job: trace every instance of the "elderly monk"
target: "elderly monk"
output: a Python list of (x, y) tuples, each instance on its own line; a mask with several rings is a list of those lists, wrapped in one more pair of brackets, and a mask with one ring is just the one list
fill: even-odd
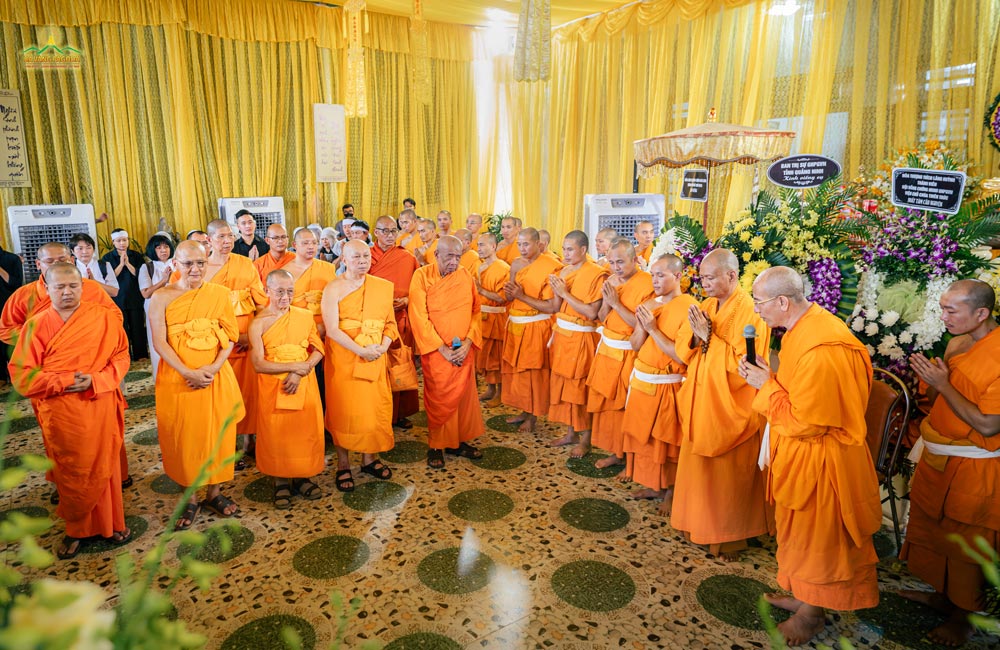
[(507, 318), (506, 298), (502, 289), (510, 277), (510, 265), (496, 257), (497, 239), (492, 233), (486, 232), (478, 237), (478, 254), (481, 262), (476, 275), (478, 293), (482, 301), (480, 307), (483, 343), (477, 354), (476, 363), (477, 370), (482, 374), (488, 389), (478, 397), (488, 408), (500, 406), (501, 365)]
[[(414, 342), (407, 311), (411, 281), (414, 273), (420, 266), (413, 255), (404, 249), (394, 244), (396, 233), (395, 220), (390, 216), (382, 216), (376, 222), (375, 234), (376, 242), (371, 250), (372, 260), (369, 274), (390, 281), (394, 285), (393, 302), (394, 314), (401, 343), (413, 349)], [(406, 430), (413, 428), (407, 417), (419, 412), (419, 395), (417, 390), (392, 392), (393, 411), (392, 416), (393, 426)]]
[(567, 434), (548, 443), (553, 447), (575, 444), (570, 456), (581, 457), (588, 453), (592, 416), (587, 410), (587, 380), (600, 336), (597, 332), (597, 319), (602, 301), (602, 290), (609, 273), (586, 256), (589, 242), (585, 233), (575, 229), (565, 237), (563, 243), (563, 256), (566, 266), (549, 278), (556, 306), (556, 317), (549, 349), (551, 367), (549, 420), (567, 425)]
[(295, 247), (294, 259), (284, 267), (293, 276), (295, 293), (290, 305), (309, 311), (313, 316), (321, 340), (326, 336), (321, 307), (323, 291), (328, 283), (336, 277), (336, 267), (332, 264), (316, 258), (318, 247), (318, 241), (314, 233), (306, 227), (297, 232), (294, 239)]
[(637, 257), (640, 261), (640, 265), (644, 268), (648, 266), (653, 249), (653, 244), (656, 237), (656, 233), (653, 224), (648, 221), (641, 221), (634, 225), (633, 235), (636, 241), (636, 249)]
[(483, 222), (483, 217), (477, 213), (470, 213), (466, 220), (466, 229), (470, 231), (473, 238), (478, 238), (481, 233)]
[[(611, 453), (597, 462), (595, 467), (602, 468), (625, 463), (623, 421), (630, 376), (636, 355), (629, 341), (636, 325), (635, 309), (654, 296), (651, 275), (637, 267), (634, 245), (623, 237), (613, 242), (608, 252), (608, 260), (611, 274), (602, 288), (602, 302), (598, 315), (600, 340), (587, 379), (587, 409), (593, 418), (591, 436), (584, 435), (581, 440), (588, 448), (592, 444)], [(625, 470), (618, 477), (625, 479)]]
[(328, 284), (323, 294), (322, 311), (327, 333), (325, 360), (327, 410), (325, 427), (331, 432), (338, 455), (336, 489), (346, 492), (354, 490), (349, 451), (362, 452), (361, 472), (383, 480), (391, 478), (392, 470), (376, 458), (376, 454), (393, 449), (394, 441), (391, 414), (391, 388), (386, 353), (391, 343), (399, 337), (394, 317), (393, 300), (394, 288), (391, 282), (368, 274), (371, 264), (371, 250), (363, 241), (349, 241), (342, 248), (347, 271)]
[(482, 343), (476, 286), (471, 274), (459, 265), (464, 244), (455, 236), (444, 236), (439, 240), (435, 263), (424, 266), (414, 275), (410, 291), (409, 313), (424, 378), (424, 400), (429, 429), (427, 463), (432, 469), (444, 469), (444, 453), (472, 459), (482, 458), (482, 453), (467, 442), (481, 436), (485, 431), (480, 404), (477, 397), (474, 348), (479, 349)]
[(501, 220), (500, 232), (502, 241), (498, 242), (497, 253), (497, 257), (502, 260), (511, 265), (520, 255), (518, 244), (518, 237), (521, 227), (521, 220), (515, 217), (506, 217)]
[(413, 254), (417, 247), (422, 243), (417, 228), (418, 217), (412, 208), (407, 208), (400, 212), (398, 220), (399, 232), (396, 245), (404, 249)]
[[(207, 261), (204, 274), (204, 281), (220, 285), (228, 289), (239, 329), (239, 336), (228, 359), (240, 387), (247, 416), (237, 426), (237, 435), (246, 435), (243, 448), (248, 454), (253, 455), (253, 443), (249, 436), (255, 433), (256, 417), (256, 393), (257, 379), (248, 355), (248, 332), (250, 323), (256, 311), (267, 304), (267, 299), (259, 276), (249, 258), (232, 253), (235, 238), (230, 226), (226, 221), (218, 219), (210, 222), (207, 227), (212, 252)], [(239, 458), (234, 469), (240, 470), (246, 467), (246, 462)]]
[(825, 609), (850, 610), (876, 607), (879, 599), (873, 534), (880, 528), (882, 516), (878, 480), (867, 443), (866, 411), (872, 384), (872, 369), (869, 353), (841, 319), (805, 299), (802, 280), (797, 271), (788, 267), (766, 269), (753, 284), (755, 310), (770, 328), (784, 327), (778, 372), (772, 375), (766, 357), (758, 357), (753, 365), (743, 356), (738, 371), (758, 392), (752, 406), (769, 420), (762, 460), (771, 462), (767, 491), (775, 506), (778, 583), (793, 596), (766, 595), (770, 604), (795, 613), (777, 627), (791, 647), (806, 643), (825, 628)]
[(502, 403), (521, 410), (521, 414), (506, 419), (509, 424), (520, 423), (519, 431), (533, 432), (538, 416), (547, 414), (550, 405), (549, 390), (550, 370), (548, 349), (552, 320), (550, 315), (556, 311), (549, 278), (563, 266), (551, 257), (543, 255), (537, 229), (525, 228), (518, 233), (518, 248), (521, 254), (511, 266), (510, 281), (504, 285), (504, 294), (510, 304), (502, 361)]
[(618, 236), (617, 232), (613, 228), (607, 227), (599, 230), (595, 238), (595, 251), (597, 263), (603, 266), (608, 266), (607, 253), (610, 248), (611, 244)]
[(239, 507), (221, 493), (220, 484), (234, 477), (233, 465), (223, 462), (235, 453), (236, 423), (246, 415), (240, 388), (228, 359), (241, 335), (230, 292), (223, 286), (205, 281), (207, 259), (201, 243), (186, 240), (176, 247), (174, 261), (181, 274), (181, 279), (158, 290), (151, 299), (149, 313), (154, 347), (161, 358), (155, 388), (157, 426), (165, 474), (182, 486), (190, 486), (200, 478), (208, 484), (206, 499), (199, 505), (195, 492), (176, 524), (176, 531), (190, 528), (203, 506), (224, 518), (238, 513)]
[(452, 234), (459, 239), (463, 246), (460, 262), (460, 266), (466, 269), (474, 279), (478, 274), (478, 270), (480, 263), (480, 259), (477, 251), (472, 249), (473, 238), (473, 234), (469, 229), (460, 228)]
[(763, 418), (751, 408), (758, 391), (739, 376), (739, 361), (746, 352), (744, 329), (749, 324), (756, 330), (756, 356), (767, 359), (770, 339), (769, 329), (755, 312), (753, 300), (738, 284), (739, 265), (735, 255), (727, 249), (715, 249), (702, 260), (700, 271), (704, 290), (708, 297), (700, 306), (692, 306), (686, 323), (674, 343), (678, 357), (688, 365), (687, 378), (678, 394), (678, 407), (683, 433), (673, 498), (671, 524), (695, 543), (709, 545), (709, 551), (727, 561), (737, 560), (748, 539), (770, 531), (769, 515), (764, 492), (765, 478), (757, 463), (764, 425)]
[(436, 217), (437, 225), (437, 236), (442, 237), (447, 236), (451, 234), (452, 222), (452, 218), (451, 213), (447, 210), (440, 210)]
[(253, 263), (262, 283), (272, 270), (279, 269), (290, 263), (295, 258), (295, 254), (288, 251), (289, 243), (289, 238), (285, 229), (281, 224), (270, 224), (266, 231), (265, 241), (269, 247), (268, 252), (256, 259)]
[(413, 252), (419, 264), (424, 265), (434, 261), (434, 251), (436, 248), (438, 240), (434, 224), (431, 220), (420, 218), (417, 223), (417, 231), (419, 236), (420, 242)]
[(45, 274), (46, 287), (52, 305), (28, 319), (21, 331), (9, 365), (13, 386), (21, 394), (33, 400), (48, 455), (53, 462), (52, 476), (61, 497), (56, 513), (66, 521), (66, 532), (56, 555), (61, 559), (70, 559), (78, 553), (83, 540), (100, 535), (115, 544), (126, 543), (132, 536), (124, 521), (120, 449), (123, 445), (125, 401), (118, 387), (130, 365), (128, 341), (123, 329), (120, 309), (82, 300), (84, 279), (75, 265), (59, 262), (49, 266)]
[(270, 272), (265, 280), (265, 290), (270, 300), (269, 306), (257, 315), (249, 329), (251, 360), (257, 373), (260, 405), (258, 412), (256, 462), (261, 472), (274, 478), (273, 502), (277, 509), (290, 509), (293, 493), (309, 500), (319, 499), (323, 494), (312, 478), (321, 472), (324, 466), (324, 437), (323, 414), (318, 383), (313, 369), (321, 362), (323, 355), (323, 342), (319, 335), (312, 311), (291, 305), (295, 291), (295, 280), (289, 271), (278, 269)]
[(632, 494), (632, 498), (661, 500), (659, 515), (669, 515), (682, 435), (678, 416), (676, 398), (687, 369), (675, 352), (675, 342), (692, 306), (698, 304), (692, 296), (682, 293), (680, 281), (684, 265), (679, 257), (668, 253), (657, 260), (649, 267), (655, 296), (639, 305), (635, 312), (637, 324), (630, 339), (631, 348), (638, 351), (630, 378), (622, 427), (624, 434), (624, 449), (627, 455), (626, 477), (645, 487)]
[(1000, 552), (1000, 434), (1000, 332), (992, 315), (997, 296), (988, 284), (975, 280), (964, 280), (953, 283), (940, 299), (943, 323), (952, 335), (942, 360), (916, 355), (910, 357), (911, 368), (938, 394), (928, 417), (921, 424), (922, 455), (916, 469), (910, 494), (910, 517), (905, 540), (900, 557), (908, 562), (909, 571), (933, 586), (935, 592), (906, 591), (901, 594), (949, 614), (948, 620), (929, 634), (937, 644), (960, 646), (974, 633), (967, 615), (984, 609), (987, 585), (979, 565), (964, 553), (950, 536), (957, 535), (975, 549), (977, 536), (995, 551)]
[[(185, 239), (191, 241), (195, 241), (201, 244), (207, 256), (210, 256), (212, 252), (212, 248), (211, 241), (207, 233), (201, 230), (194, 229), (188, 232), (188, 233)], [(168, 283), (175, 283), (180, 279), (181, 275), (179, 270), (175, 269), (171, 274)]]

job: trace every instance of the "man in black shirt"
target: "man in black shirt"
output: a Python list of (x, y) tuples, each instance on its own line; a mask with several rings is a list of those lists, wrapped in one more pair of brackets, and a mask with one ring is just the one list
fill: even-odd
[[(21, 259), (18, 255), (6, 251), (0, 246), (0, 310), (1, 312), (8, 299), (16, 289), (23, 285), (23, 264)], [(8, 347), (6, 343), (0, 341), (0, 382), (9, 381), (8, 362)]]
[(256, 223), (254, 215), (247, 210), (243, 209), (236, 213), (236, 225), (240, 235), (235, 241), (232, 252), (246, 257), (253, 261), (267, 254), (270, 246), (262, 239), (255, 235)]
[(129, 235), (123, 228), (116, 228), (111, 233), (111, 238), (114, 248), (100, 259), (115, 273), (119, 288), (118, 294), (112, 298), (123, 314), (123, 324), (129, 343), (132, 361), (149, 357), (146, 333), (144, 302), (138, 284), (138, 272), (144, 261), (143, 255), (129, 248)]

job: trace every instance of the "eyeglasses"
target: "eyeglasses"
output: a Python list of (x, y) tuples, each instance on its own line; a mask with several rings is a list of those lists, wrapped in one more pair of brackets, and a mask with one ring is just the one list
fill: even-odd
[(285, 297), (283, 296), (293, 297), (295, 292), (294, 293), (294, 289), (287, 290), (273, 289), (269, 291), (271, 291), (276, 297)]
[(785, 296), (780, 294), (771, 298), (760, 300), (756, 298), (752, 298), (753, 302), (755, 306), (759, 306)]
[(269, 236), (265, 238), (271, 240), (276, 241), (280, 241), (287, 240), (290, 238), (286, 235), (281, 235), (283, 236)]
[(178, 261), (179, 265), (186, 269), (192, 268), (192, 266), (196, 266), (199, 268), (204, 268), (207, 263), (205, 260), (197, 260), (195, 261)]
[(382, 228), (376, 228), (375, 230), (384, 234), (393, 234), (393, 235), (398, 233), (398, 230), (394, 228), (388, 228), (390, 229)]

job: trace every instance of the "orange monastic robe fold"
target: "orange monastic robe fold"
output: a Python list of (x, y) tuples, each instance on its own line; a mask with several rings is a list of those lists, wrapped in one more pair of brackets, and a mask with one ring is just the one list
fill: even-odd
[[(325, 384), (327, 410), (325, 419), (326, 429), (332, 433), (335, 444), (347, 450), (365, 453), (377, 453), (391, 449), (394, 445), (391, 414), (391, 388), (386, 354), (371, 362), (365, 361), (349, 350), (327, 337), (324, 362)], [(395, 341), (399, 336), (393, 313), (393, 283), (367, 274), (361, 287), (345, 296), (339, 302), (339, 327), (361, 347), (381, 342), (385, 336)]]
[[(65, 322), (55, 310), (47, 309), (31, 317), (22, 329), (9, 366), (14, 389), (33, 401), (48, 455), (55, 464), (51, 473), (61, 498), (56, 513), (66, 521), (66, 534), (71, 537), (112, 536), (114, 532), (125, 530), (121, 482), (120, 450), (123, 445), (125, 403), (119, 385), (130, 365), (128, 342), (121, 324), (121, 313), (118, 308), (83, 302)], [(65, 394), (65, 389), (73, 384), (75, 372), (92, 375), (92, 385), (86, 392)]]
[[(420, 266), (413, 254), (397, 246), (395, 246), (384, 252), (377, 243), (371, 250), (372, 262), (369, 272), (373, 276), (382, 278), (393, 283), (394, 288), (393, 299), (407, 298), (414, 273)], [(417, 413), (419, 409), (419, 395), (417, 390), (393, 392), (393, 410), (392, 421), (396, 422)], [(412, 348), (414, 343), (406, 306), (404, 305), (394, 311), (400, 342)]]
[[(478, 295), (473, 277), (462, 267), (442, 277), (437, 263), (423, 266), (414, 276), (410, 290), (409, 312), (418, 353), (420, 354), (424, 380), (424, 401), (429, 431), (428, 444), (431, 449), (458, 448), (460, 444), (482, 435), (485, 429), (476, 387), (475, 352), (482, 345), (481, 322), (477, 315)], [(456, 337), (461, 340), (469, 339), (473, 346), (461, 366), (456, 366), (446, 360), (439, 352), (441, 345), (450, 346)]]
[[(551, 362), (549, 420), (569, 425), (576, 431), (586, 431), (591, 428), (592, 416), (587, 410), (587, 388), (586, 383), (600, 336), (596, 331), (598, 323), (585, 317), (572, 307), (568, 301), (563, 301), (553, 326), (549, 351)], [(587, 259), (577, 270), (563, 278), (571, 295), (582, 302), (589, 304), (600, 300), (603, 286), (609, 271)]]
[[(624, 434), (624, 449), (627, 453), (627, 473), (632, 480), (650, 489), (659, 490), (666, 489), (674, 485), (682, 436), (676, 400), (686, 368), (661, 350), (652, 337), (647, 337), (637, 354), (630, 382), (622, 427)], [(689, 307), (698, 303), (691, 295), (682, 294), (653, 309), (656, 326), (669, 340), (675, 341), (681, 328), (686, 321)]]
[(509, 265), (513, 264), (514, 260), (520, 257), (520, 252), (515, 238), (509, 245), (504, 245), (502, 240), (499, 242), (500, 246), (497, 248), (496, 253), (497, 258), (504, 261)]
[(296, 255), (294, 253), (286, 251), (280, 258), (276, 260), (271, 251), (252, 262), (254, 267), (257, 272), (262, 284), (266, 284), (267, 275), (272, 271), (282, 268), (295, 259)]
[[(267, 305), (269, 300), (264, 291), (262, 283), (252, 262), (245, 256), (230, 254), (225, 265), (208, 281), (226, 287), (230, 293), (230, 298), (236, 317), (240, 335), (246, 335), (251, 321), (257, 309)], [(239, 351), (234, 349), (228, 360), (237, 379), (248, 416), (237, 425), (237, 434), (250, 434), (255, 433), (257, 401), (256, 396), (257, 378), (247, 350)]]
[[(11, 344), (16, 343), (17, 336), (26, 321), (32, 316), (52, 306), (43, 277), (36, 281), (18, 288), (9, 298), (0, 315), (0, 341)], [(113, 301), (99, 283), (88, 279), (83, 279), (81, 302), (98, 304), (107, 307), (117, 307)], [(123, 319), (119, 318), (119, 325)]]
[[(478, 371), (483, 374), (485, 382), (492, 385), (501, 384), (501, 366), (505, 333), (507, 321), (507, 310), (506, 303), (500, 303), (481, 297), (480, 316), (482, 323), (482, 335), (483, 341), (481, 349), (477, 351), (476, 366)], [(503, 286), (508, 282), (510, 275), (510, 265), (498, 259), (489, 265), (478, 269), (480, 285), (487, 291), (503, 296)]]
[(473, 250), (464, 252), (460, 259), (460, 266), (466, 269), (469, 273), (471, 277), (476, 277), (478, 274), (478, 269), (481, 261), (477, 252)]
[[(909, 570), (962, 609), (977, 611), (983, 610), (986, 584), (980, 566), (962, 552), (957, 544), (948, 539), (949, 534), (958, 534), (975, 549), (974, 537), (981, 536), (996, 552), (1000, 550), (1000, 458), (969, 458), (935, 454), (925, 449), (914, 476), (910, 496), (910, 517), (905, 540), (900, 557), (908, 562)], [(947, 358), (950, 371), (949, 381), (960, 394), (977, 406), (983, 414), (1000, 415), (1000, 328), (996, 328), (964, 352)], [(1000, 435), (985, 436), (958, 417), (944, 398), (938, 397), (920, 429), (924, 440), (942, 445), (973, 446), (989, 452), (1000, 451)]]
[[(549, 357), (547, 345), (551, 335), (552, 317), (548, 314), (542, 314), (522, 301), (514, 300), (510, 306), (502, 360), (502, 385), (501, 396), (503, 404), (516, 408), (536, 416), (545, 416), (549, 409), (549, 384), (550, 374)], [(536, 259), (518, 271), (514, 280), (523, 287), (525, 295), (537, 300), (549, 300), (554, 296), (547, 276), (559, 271), (562, 265), (547, 256), (539, 255)]]
[[(161, 358), (155, 388), (157, 426), (165, 474), (184, 487), (193, 484), (205, 462), (210, 460), (206, 481), (209, 485), (231, 480), (234, 474), (233, 465), (221, 463), (235, 453), (236, 423), (247, 415), (239, 386), (228, 359), (207, 388), (190, 389), (181, 374)], [(220, 352), (238, 339), (239, 331), (229, 291), (217, 284), (205, 283), (200, 288), (187, 291), (167, 305), (165, 312), (167, 342), (187, 368), (197, 368), (213, 363)]]
[(407, 241), (403, 241), (406, 236), (405, 231), (401, 236), (397, 244), (399, 246), (414, 255), (416, 250), (422, 243), (422, 242), (418, 232), (415, 230)]
[(763, 386), (752, 405), (767, 418), (770, 426), (770, 469), (767, 492), (775, 507), (777, 545), (778, 583), (805, 603), (841, 611), (875, 607), (878, 603), (877, 560), (871, 536), (880, 529), (882, 517), (878, 480), (866, 440), (867, 428), (865, 416), (872, 383), (872, 368), (868, 352), (838, 317), (814, 304), (782, 338), (778, 372)]
[[(622, 425), (629, 382), (636, 354), (630, 347), (629, 340), (633, 330), (613, 308), (604, 319), (601, 337), (587, 380), (587, 411), (592, 414), (592, 444), (619, 457), (624, 455), (624, 435)], [(654, 296), (651, 274), (638, 270), (626, 282), (616, 287), (619, 299), (625, 308), (633, 314), (637, 306)]]
[(336, 278), (336, 267), (332, 264), (322, 260), (315, 259), (305, 271), (294, 281), (294, 294), (291, 305), (309, 311), (313, 316), (315, 324), (319, 325), (323, 323), (321, 306), (323, 291), (327, 284)]
[(708, 298), (700, 306), (713, 323), (707, 354), (694, 339), (689, 323), (683, 325), (675, 342), (676, 354), (688, 364), (687, 378), (678, 394), (678, 408), (683, 434), (673, 498), (671, 526), (689, 534), (691, 541), (700, 544), (717, 544), (742, 541), (768, 532), (770, 528), (764, 488), (765, 477), (758, 467), (757, 462), (764, 424), (762, 417), (753, 411), (752, 404), (758, 392), (738, 374), (739, 359), (747, 353), (743, 334), (744, 325), (751, 324), (757, 329), (756, 352), (758, 358), (768, 358), (770, 331), (754, 310), (753, 301), (747, 292), (738, 287), (720, 308), (717, 298)]
[[(316, 373), (311, 371), (308, 376), (302, 378), (294, 395), (286, 394), (281, 387), (286, 375), (257, 374), (259, 403), (257, 430), (256, 465), (263, 474), (283, 478), (304, 478), (314, 476), (322, 471), (324, 464), (324, 438), (323, 415)], [(306, 361), (313, 350), (323, 351), (323, 343), (318, 334), (313, 316), (308, 310), (292, 306), (287, 313), (279, 317), (262, 335), (265, 359), (275, 363), (292, 363)]]

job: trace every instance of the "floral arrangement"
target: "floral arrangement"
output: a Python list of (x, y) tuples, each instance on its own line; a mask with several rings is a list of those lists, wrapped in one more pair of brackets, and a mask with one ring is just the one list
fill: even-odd
[(895, 209), (891, 202), (891, 173), (893, 168), (903, 167), (942, 170), (962, 171), (968, 175), (963, 196), (963, 203), (977, 194), (981, 178), (969, 174), (972, 163), (944, 146), (937, 139), (930, 139), (920, 146), (899, 150), (895, 156), (884, 161), (873, 174), (866, 174), (863, 168), (855, 183), (857, 190), (854, 201), (855, 207), (866, 213), (883, 212), (890, 212)]
[(987, 136), (988, 140), (993, 147), (1000, 150), (1000, 93), (993, 100), (988, 108), (984, 117), (984, 125), (987, 131)]
[(666, 223), (661, 231), (661, 235), (656, 241), (650, 257), (651, 262), (666, 254), (673, 254), (681, 258), (684, 264), (682, 280), (682, 288), (693, 295), (704, 296), (698, 274), (701, 261), (713, 248), (713, 243), (709, 240), (700, 223), (686, 216), (676, 213)]

